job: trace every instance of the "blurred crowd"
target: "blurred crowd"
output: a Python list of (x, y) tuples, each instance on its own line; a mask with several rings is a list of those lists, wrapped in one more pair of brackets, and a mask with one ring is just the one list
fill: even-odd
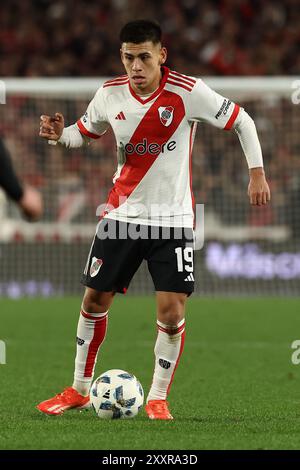
[(300, 74), (300, 9), (298, 0), (121, 0), (22, 0), (9, 0), (0, 4), (0, 76), (108, 76), (123, 73), (119, 58), (119, 44), (118, 33), (123, 24), (130, 20), (142, 18), (156, 19), (161, 25), (164, 33), (164, 43), (169, 49), (168, 65), (181, 72), (193, 75), (277, 75)]

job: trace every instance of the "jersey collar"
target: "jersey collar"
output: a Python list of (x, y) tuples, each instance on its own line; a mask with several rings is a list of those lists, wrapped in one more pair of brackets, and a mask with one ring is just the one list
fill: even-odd
[(149, 102), (155, 98), (160, 94), (166, 83), (169, 73), (169, 68), (165, 66), (162, 66), (162, 70), (163, 74), (162, 79), (158, 88), (148, 98), (144, 100), (137, 94), (136, 94), (131, 86), (129, 80), (129, 89), (132, 96), (138, 101), (142, 104), (145, 104)]

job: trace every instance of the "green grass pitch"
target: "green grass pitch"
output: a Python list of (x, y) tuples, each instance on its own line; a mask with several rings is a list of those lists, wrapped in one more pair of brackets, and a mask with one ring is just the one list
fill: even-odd
[[(0, 366), (1, 401), (0, 406), (0, 449), (234, 449), (300, 449), (300, 367), (291, 363), (291, 342), (300, 338), (299, 299), (203, 299), (194, 297), (189, 300), (186, 313), (187, 327), (186, 346), (169, 396), (170, 408), (175, 419), (169, 422), (150, 421), (143, 410), (134, 420), (101, 421), (90, 411), (71, 411), (60, 417), (48, 417), (38, 412), (34, 406), (72, 383), (76, 329), (80, 303), (80, 298), (41, 300), (0, 300), (0, 339), (6, 342), (7, 363)], [(135, 374), (143, 385), (146, 395), (152, 378), (155, 335), (155, 297), (117, 297), (110, 311), (108, 336), (99, 355), (96, 374), (112, 368), (125, 369)]]

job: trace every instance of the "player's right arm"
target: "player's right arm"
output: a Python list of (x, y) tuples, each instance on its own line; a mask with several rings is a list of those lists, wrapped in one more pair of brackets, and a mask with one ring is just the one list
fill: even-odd
[(74, 124), (66, 128), (64, 126), (64, 116), (60, 113), (55, 113), (54, 116), (45, 115), (41, 115), (40, 127), (40, 131), (39, 133), (40, 137), (47, 139), (49, 144), (56, 145), (57, 142), (69, 148), (77, 148), (82, 146), (89, 141), (84, 137), (79, 130), (76, 124)]
[(104, 95), (102, 86), (97, 92), (92, 100), (89, 104), (86, 113), (74, 124), (68, 127), (64, 128), (64, 116), (60, 113), (55, 113), (55, 116), (42, 115), (40, 125), (40, 137), (47, 139), (50, 144), (56, 144), (57, 142), (69, 148), (76, 148), (90, 142), (91, 139), (96, 139), (102, 136), (106, 131), (109, 125), (108, 119), (106, 115)]
[(56, 113), (53, 117), (46, 115), (41, 115), (40, 120), (41, 118), (40, 125), (40, 131), (39, 135), (44, 138), (50, 140), (54, 141), (58, 141), (63, 133), (64, 127), (64, 116), (60, 113)]

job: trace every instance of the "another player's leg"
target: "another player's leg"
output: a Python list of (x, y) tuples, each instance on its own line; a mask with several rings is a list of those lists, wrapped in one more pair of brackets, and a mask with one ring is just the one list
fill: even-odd
[(158, 334), (154, 350), (155, 354), (155, 366), (152, 384), (147, 398), (146, 411), (150, 419), (158, 419), (169, 420), (173, 418), (168, 409), (168, 404), (166, 400), (183, 350), (185, 337), (185, 322), (184, 317), (185, 305), (187, 294), (183, 293), (167, 292), (157, 292), (157, 322)]
[(37, 407), (39, 410), (47, 414), (54, 415), (59, 415), (68, 409), (75, 408), (81, 409), (89, 406), (89, 392), (93, 377), (96, 360), (99, 349), (105, 338), (107, 327), (108, 310), (112, 302), (114, 293), (112, 292), (99, 292), (90, 288), (86, 288), (85, 294), (83, 299), (77, 331), (77, 347), (75, 365), (74, 381), (72, 387), (68, 387), (61, 393), (52, 398), (41, 403)]

